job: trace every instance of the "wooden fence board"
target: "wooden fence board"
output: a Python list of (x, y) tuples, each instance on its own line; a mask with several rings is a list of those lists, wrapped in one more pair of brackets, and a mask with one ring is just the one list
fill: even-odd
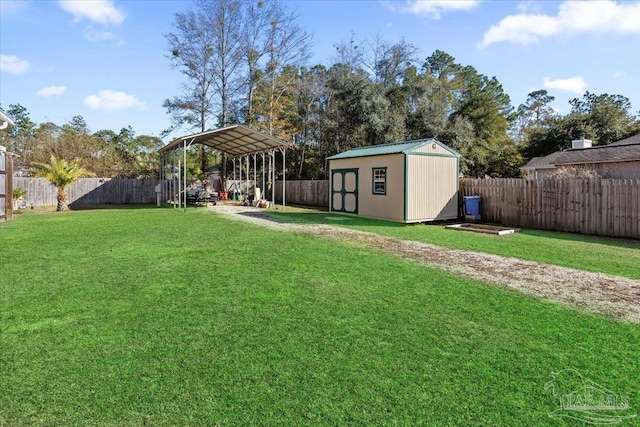
[[(286, 180), (286, 202), (289, 204), (297, 204), (311, 206), (328, 207), (329, 193), (328, 180)], [(276, 181), (275, 186), (275, 197), (277, 202), (282, 202), (282, 181)]]
[[(83, 206), (105, 204), (144, 204), (156, 202), (155, 186), (161, 181), (152, 179), (119, 179), (97, 178), (80, 178), (67, 189), (67, 196), (69, 205)], [(14, 185), (26, 189), (26, 203), (30, 206), (54, 206), (57, 202), (57, 189), (48, 181), (42, 178), (36, 178), (14, 177)]]
[(488, 179), (465, 179), (461, 181), (460, 193), (464, 196), (477, 195), (481, 197), (481, 213), (483, 221), (507, 225), (598, 235), (640, 239), (640, 180), (611, 180), (607, 179), (587, 180), (550, 180)]

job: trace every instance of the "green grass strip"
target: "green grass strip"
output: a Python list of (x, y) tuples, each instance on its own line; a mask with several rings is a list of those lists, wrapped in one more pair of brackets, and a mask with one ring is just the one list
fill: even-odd
[(370, 232), (396, 238), (417, 241), (447, 247), (481, 252), (573, 268), (587, 271), (598, 272), (640, 280), (640, 241), (525, 229), (518, 233), (504, 236), (500, 236), (445, 229), (443, 224), (406, 224), (355, 216), (341, 215), (309, 209), (287, 207), (285, 212), (272, 210), (268, 211), (270, 216), (280, 221), (304, 224), (326, 224)]

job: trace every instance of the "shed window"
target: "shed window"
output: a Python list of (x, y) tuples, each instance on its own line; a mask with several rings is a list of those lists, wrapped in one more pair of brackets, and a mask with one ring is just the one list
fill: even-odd
[(372, 186), (372, 190), (373, 194), (386, 195), (386, 167), (380, 167), (378, 168), (373, 168), (372, 171), (373, 175)]

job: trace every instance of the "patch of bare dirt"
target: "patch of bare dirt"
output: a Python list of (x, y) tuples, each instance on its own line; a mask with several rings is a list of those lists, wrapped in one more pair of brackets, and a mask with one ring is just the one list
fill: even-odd
[(263, 209), (232, 205), (217, 205), (214, 211), (257, 224), (302, 233), (315, 235), (334, 240), (351, 242), (389, 254), (414, 260), (458, 274), (477, 279), (526, 294), (548, 299), (631, 322), (640, 322), (640, 281), (606, 274), (590, 272), (546, 264), (477, 252), (446, 248), (430, 244), (387, 237), (376, 234), (327, 225), (305, 225), (275, 222), (265, 215)]

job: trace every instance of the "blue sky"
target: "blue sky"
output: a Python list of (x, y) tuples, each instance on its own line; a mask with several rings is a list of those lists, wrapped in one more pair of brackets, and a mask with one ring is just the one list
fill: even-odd
[[(510, 97), (514, 108), (524, 102), (529, 91), (545, 88), (557, 99), (552, 106), (564, 114), (569, 110), (568, 100), (583, 95), (585, 91), (623, 95), (629, 98), (634, 112), (640, 111), (640, 1), (492, 1), (316, 0), (290, 1), (284, 3), (298, 12), (300, 25), (314, 37), (313, 63), (332, 64), (336, 44), (352, 36), (363, 46), (378, 35), (392, 44), (402, 38), (418, 47), (420, 62), (437, 49), (447, 52), (463, 65), (470, 65), (483, 74), (497, 77)], [(191, 8), (191, 1), (114, 0), (92, 1), (0, 0), (0, 103), (4, 109), (18, 102), (27, 108), (36, 123), (51, 121), (60, 125), (77, 115), (82, 115), (92, 131), (121, 128), (131, 125), (137, 134), (157, 135), (170, 125), (169, 118), (162, 106), (163, 100), (177, 94), (182, 78), (165, 57), (166, 43), (163, 34), (172, 31), (173, 15)], [(171, 136), (190, 131), (186, 129)]]

